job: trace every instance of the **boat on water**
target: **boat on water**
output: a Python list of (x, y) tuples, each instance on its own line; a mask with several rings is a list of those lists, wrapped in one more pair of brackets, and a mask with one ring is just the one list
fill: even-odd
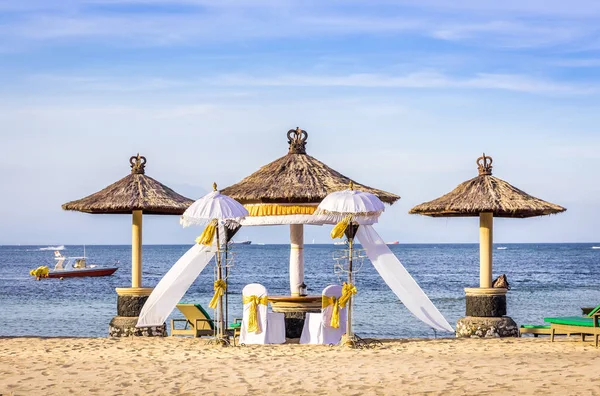
[(345, 241), (338, 241), (333, 243), (335, 244), (333, 245), (345, 245), (348, 243)]
[(83, 256), (77, 257), (67, 257), (62, 255), (58, 250), (54, 252), (56, 262), (54, 269), (50, 270), (46, 267), (40, 267), (29, 272), (38, 279), (45, 278), (87, 277), (111, 276), (119, 267), (104, 267), (93, 264), (89, 265), (87, 263), (87, 257)]
[(232, 240), (227, 243), (230, 245), (249, 245), (253, 242), (249, 240), (241, 241), (234, 241)]
[(394, 241), (390, 242), (386, 242), (386, 245), (398, 245), (399, 243), (399, 241)]

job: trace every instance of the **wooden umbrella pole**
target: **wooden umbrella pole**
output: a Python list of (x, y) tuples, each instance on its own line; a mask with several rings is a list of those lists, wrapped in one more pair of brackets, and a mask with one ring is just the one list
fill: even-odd
[(138, 288), (142, 287), (142, 210), (133, 210), (132, 215), (132, 288)]
[(480, 213), (480, 288), (492, 288), (492, 263), (493, 227), (493, 212), (486, 212), (484, 213)]

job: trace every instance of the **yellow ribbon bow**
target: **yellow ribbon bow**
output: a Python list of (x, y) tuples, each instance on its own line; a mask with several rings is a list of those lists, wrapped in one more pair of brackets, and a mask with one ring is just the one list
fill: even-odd
[(322, 296), (322, 308), (327, 308), (328, 306), (332, 306), (332, 311), (330, 323), (330, 327), (335, 328), (339, 328), (339, 301), (337, 297)]
[(333, 229), (330, 234), (332, 239), (341, 238), (343, 237), (346, 230), (348, 226), (352, 220), (352, 215), (347, 215), (339, 222), (336, 225)]
[(226, 289), (227, 285), (225, 281), (221, 279), (214, 281), (214, 288), (215, 292), (214, 295), (209, 304), (210, 309), (216, 309), (218, 304), (219, 299), (224, 293)]
[(343, 285), (342, 291), (342, 295), (339, 300), (339, 304), (342, 309), (346, 306), (352, 295), (354, 295), (357, 293), (357, 289), (353, 284), (344, 282)]
[(217, 225), (217, 220), (213, 219), (205, 228), (201, 235), (195, 240), (196, 243), (205, 245), (209, 246), (212, 245), (212, 242), (214, 238)]
[(257, 308), (258, 304), (265, 305), (265, 307), (268, 303), (268, 296), (259, 297), (255, 295), (249, 296), (243, 296), (243, 304), (250, 304), (249, 316), (248, 321), (248, 332), (253, 333), (259, 334), (261, 331), (259, 324), (258, 317), (258, 312)]

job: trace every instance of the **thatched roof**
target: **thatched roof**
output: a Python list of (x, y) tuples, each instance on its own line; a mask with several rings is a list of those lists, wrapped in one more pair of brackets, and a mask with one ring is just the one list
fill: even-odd
[[(316, 159), (306, 154), (305, 146), (308, 134), (304, 130), (298, 129), (288, 131), (288, 142), (290, 146), (288, 154), (264, 166), (238, 183), (221, 190), (223, 194), (230, 196), (243, 204), (262, 203), (319, 203), (330, 193), (347, 189), (351, 179), (345, 176)], [(354, 189), (371, 193), (377, 196), (385, 203), (392, 204), (401, 198), (397, 195), (354, 182)]]
[(410, 214), (418, 214), (436, 217), (459, 217), (478, 216), (483, 212), (492, 212), (494, 217), (525, 218), (559, 213), (566, 211), (564, 207), (544, 201), (532, 196), (500, 179), (492, 176), (492, 158), (484, 155), (477, 160), (479, 171), (478, 176), (461, 184), (449, 193), (437, 199), (416, 206), (409, 211)]
[(134, 210), (142, 210), (144, 214), (167, 215), (181, 215), (194, 201), (179, 194), (152, 178), (145, 175), (145, 168), (146, 158), (139, 155), (130, 158), (131, 174), (114, 183), (100, 191), (84, 198), (61, 205), (64, 210), (71, 210), (95, 214), (123, 214), (130, 213)]

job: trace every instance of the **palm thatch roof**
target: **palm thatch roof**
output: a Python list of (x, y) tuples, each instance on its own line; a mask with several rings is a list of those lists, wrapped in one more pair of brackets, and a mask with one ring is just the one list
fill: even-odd
[[(349, 177), (345, 176), (313, 157), (306, 154), (306, 140), (308, 135), (305, 130), (298, 129), (288, 131), (288, 142), (290, 146), (288, 154), (264, 166), (238, 183), (221, 190), (223, 194), (230, 196), (243, 204), (266, 203), (319, 203), (330, 193), (346, 189), (351, 181)], [(385, 203), (392, 204), (401, 198), (394, 194), (373, 188), (353, 181), (355, 189), (371, 193), (377, 196)]]
[(491, 172), (493, 158), (484, 155), (477, 160), (479, 176), (462, 183), (449, 193), (437, 199), (416, 206), (409, 211), (410, 214), (418, 214), (436, 217), (459, 217), (478, 216), (483, 212), (492, 212), (494, 217), (524, 218), (554, 214), (566, 211), (566, 208), (542, 200), (532, 196), (504, 181), (493, 176)]
[(144, 214), (167, 215), (181, 215), (194, 201), (179, 194), (152, 178), (145, 175), (145, 168), (146, 158), (139, 155), (130, 158), (131, 174), (112, 184), (100, 191), (81, 199), (63, 204), (62, 209), (95, 214), (123, 214), (130, 213), (134, 210), (142, 210)]

